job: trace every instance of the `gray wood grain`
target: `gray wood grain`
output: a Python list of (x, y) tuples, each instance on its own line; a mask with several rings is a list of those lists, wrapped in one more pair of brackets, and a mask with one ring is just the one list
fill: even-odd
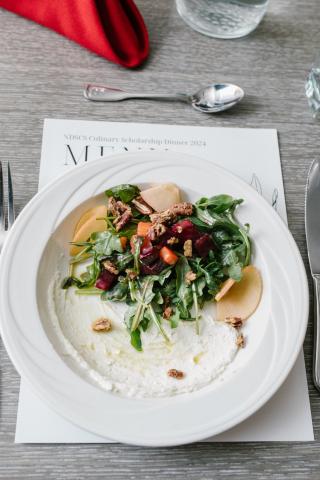
[[(149, 28), (152, 52), (145, 67), (130, 71), (109, 63), (50, 31), (0, 9), (0, 157), (13, 163), (18, 210), (36, 193), (43, 121), (44, 117), (121, 121), (134, 121), (188, 125), (278, 128), (290, 228), (306, 261), (303, 208), (305, 179), (309, 164), (319, 151), (319, 125), (311, 117), (304, 95), (304, 84), (307, 72), (317, 53), (320, 37), (320, 10), (318, 0), (278, 0), (270, 3), (269, 11), (260, 27), (249, 37), (234, 41), (221, 41), (208, 38), (193, 31), (182, 22), (170, 0), (158, 2), (139, 0), (138, 4)], [(145, 449), (120, 445), (13, 445), (19, 385), (19, 378), (2, 345), (0, 350), (1, 400), (0, 435), (0, 479), (80, 479), (91, 478), (125, 479), (175, 478), (179, 480), (236, 479), (319, 479), (319, 455), (320, 401), (311, 381), (312, 330), (311, 319), (305, 342), (305, 354), (316, 443), (199, 444), (169, 449)], [(124, 88), (163, 89), (184, 90), (213, 81), (226, 80), (241, 85), (247, 93), (246, 99), (236, 109), (217, 116), (209, 116), (198, 113), (183, 105), (134, 101), (123, 104), (95, 104), (83, 101), (80, 88), (85, 81), (104, 82)]]

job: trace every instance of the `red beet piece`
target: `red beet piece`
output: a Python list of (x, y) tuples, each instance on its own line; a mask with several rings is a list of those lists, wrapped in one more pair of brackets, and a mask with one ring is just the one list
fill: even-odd
[(178, 238), (179, 239), (183, 242), (190, 239), (194, 242), (195, 241), (200, 237), (201, 237), (201, 233), (191, 221), (187, 219), (178, 222), (174, 224), (171, 228), (173, 236)]
[(141, 251), (140, 258), (140, 259), (143, 264), (149, 265), (156, 261), (159, 257), (159, 249), (153, 246), (150, 247), (145, 249), (144, 248), (143, 254)]
[(160, 273), (167, 265), (160, 259), (153, 263), (154, 264), (148, 265), (142, 264), (141, 267), (141, 272), (146, 275), (156, 275)]
[(199, 238), (195, 241), (194, 246), (198, 254), (202, 257), (206, 257), (208, 254), (210, 250), (215, 250), (216, 246), (212, 238), (209, 234), (205, 233)]
[(115, 282), (117, 278), (118, 277), (114, 274), (104, 269), (100, 274), (95, 284), (96, 288), (103, 290), (108, 290), (112, 287)]

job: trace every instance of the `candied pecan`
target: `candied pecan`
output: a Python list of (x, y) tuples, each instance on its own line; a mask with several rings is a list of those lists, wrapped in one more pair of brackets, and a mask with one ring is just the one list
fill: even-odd
[(114, 197), (109, 197), (108, 199), (107, 208), (108, 212), (110, 212), (113, 216), (117, 216), (118, 214), (117, 203)]
[(183, 246), (184, 250), (184, 255), (187, 257), (192, 257), (192, 240), (190, 239), (185, 241)]
[(151, 222), (154, 223), (165, 223), (169, 222), (175, 218), (175, 216), (170, 210), (166, 210), (166, 211), (159, 213), (154, 213), (150, 215)]
[(241, 318), (239, 317), (226, 317), (225, 319), (225, 323), (229, 324), (235, 328), (237, 329), (241, 327), (243, 324), (243, 322)]
[(130, 206), (121, 201), (116, 201), (114, 197), (109, 197), (108, 202), (107, 209), (115, 218), (113, 221), (114, 226), (116, 227), (116, 231), (120, 230), (131, 220), (132, 216), (132, 212)]
[(191, 203), (186, 202), (182, 202), (182, 203), (175, 204), (171, 207), (163, 212), (151, 214), (150, 218), (153, 223), (167, 223), (172, 221), (175, 220), (178, 215), (191, 215), (193, 210), (193, 207)]
[(169, 319), (171, 317), (172, 313), (172, 307), (168, 306), (164, 309), (163, 314), (163, 318), (165, 319)]
[(111, 330), (111, 321), (108, 319), (103, 317), (96, 320), (92, 323), (92, 330), (99, 332), (106, 332)]
[(167, 229), (166, 230), (166, 226), (161, 223), (156, 223), (152, 225), (151, 225), (150, 229), (149, 227), (148, 235), (151, 241), (155, 240), (165, 233)]
[(192, 270), (188, 270), (190, 271), (186, 272), (185, 276), (185, 280), (187, 284), (188, 285), (192, 284), (190, 283), (192, 282), (196, 279), (197, 275)]
[(107, 260), (102, 263), (104, 268), (111, 273), (115, 275), (117, 275), (119, 274), (119, 270), (116, 267), (110, 260)]
[(179, 243), (179, 239), (173, 236), (174, 237), (172, 237), (167, 240), (167, 244), (172, 245)]
[(117, 232), (121, 230), (132, 218), (132, 214), (131, 209), (127, 209), (122, 215), (117, 217), (113, 222), (114, 226), (115, 224), (116, 230)]
[(126, 271), (127, 275), (130, 280), (134, 280), (138, 275), (137, 272), (131, 269), (126, 269)]
[(184, 215), (189, 216), (187, 215), (192, 215), (193, 211), (193, 206), (191, 203), (187, 202), (183, 202), (175, 204), (169, 209), (176, 215)]
[(145, 215), (149, 215), (153, 213), (153, 208), (148, 205), (142, 198), (141, 196), (140, 196), (135, 199), (132, 200), (132, 203), (139, 212)]
[(184, 377), (184, 373), (183, 372), (176, 369), (170, 369), (167, 373), (169, 377), (175, 378), (178, 379), (182, 379)]
[(245, 345), (244, 337), (242, 333), (238, 335), (236, 340), (236, 344), (239, 348), (243, 348)]

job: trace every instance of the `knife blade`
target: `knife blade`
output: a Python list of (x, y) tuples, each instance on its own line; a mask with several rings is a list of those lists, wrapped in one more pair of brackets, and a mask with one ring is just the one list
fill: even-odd
[(310, 267), (312, 274), (320, 274), (320, 160), (314, 160), (309, 171), (306, 190), (306, 204), (305, 217), (306, 225), (305, 223), (307, 245)]
[(314, 160), (310, 167), (306, 187), (305, 210), (305, 227), (309, 262), (314, 284), (314, 338), (313, 361), (313, 379), (315, 387), (320, 391), (320, 160)]

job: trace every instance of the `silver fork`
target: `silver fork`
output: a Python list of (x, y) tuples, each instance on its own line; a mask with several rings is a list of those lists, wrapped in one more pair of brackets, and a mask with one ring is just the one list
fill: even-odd
[(4, 174), (2, 164), (0, 160), (0, 252), (2, 248), (7, 234), (13, 224), (15, 219), (14, 200), (11, 171), (9, 162), (7, 168), (7, 209), (5, 209), (5, 189)]

